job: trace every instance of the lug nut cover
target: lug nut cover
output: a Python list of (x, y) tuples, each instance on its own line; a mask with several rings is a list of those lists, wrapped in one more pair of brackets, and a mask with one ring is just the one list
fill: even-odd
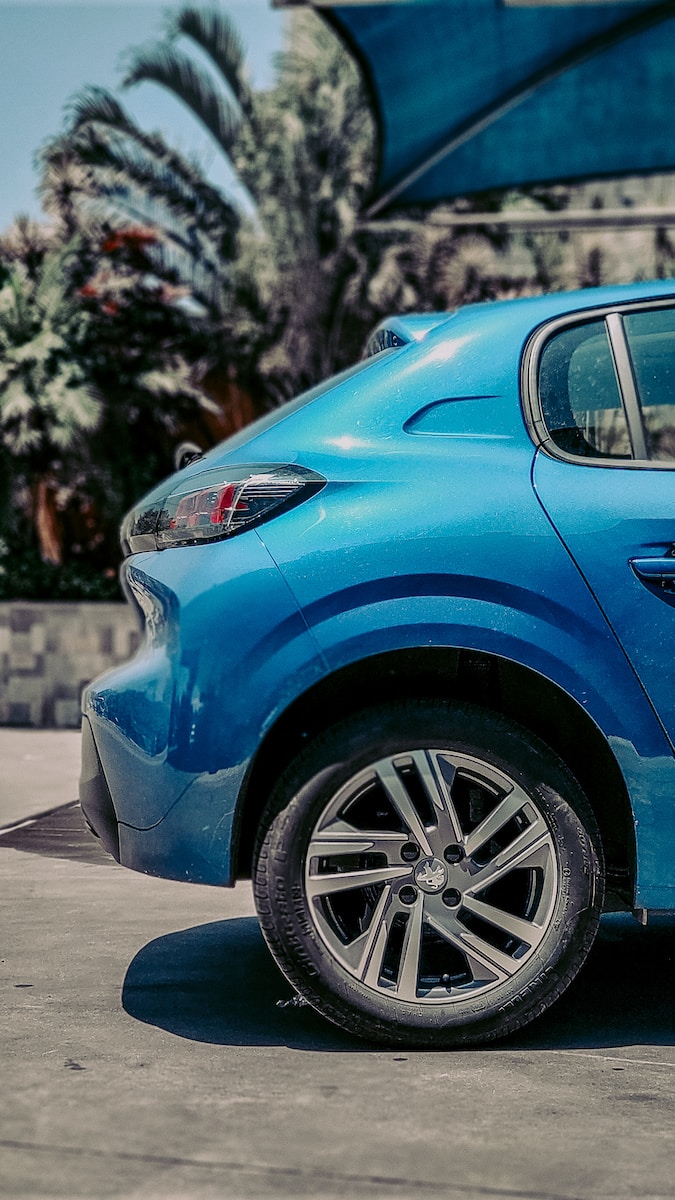
[(420, 848), (415, 842), (407, 842), (402, 847), (400, 853), (403, 861), (410, 862), (414, 861), (420, 856)]

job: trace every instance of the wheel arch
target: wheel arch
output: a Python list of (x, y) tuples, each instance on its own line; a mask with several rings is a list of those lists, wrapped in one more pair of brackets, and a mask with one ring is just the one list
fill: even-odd
[(582, 706), (561, 687), (529, 667), (493, 654), (457, 648), (426, 647), (388, 652), (371, 656), (331, 673), (295, 700), (267, 731), (248, 772), (236, 812), (233, 836), (233, 858), (235, 878), (249, 877), (257, 827), (274, 781), (307, 742), (358, 707), (365, 708), (414, 694), (480, 704), (516, 721), (545, 742), (566, 764), (578, 780), (593, 810), (601, 833), (607, 868), (607, 907), (622, 908), (632, 905), (636, 874), (636, 854), (633, 815), (623, 775), (603, 733)]

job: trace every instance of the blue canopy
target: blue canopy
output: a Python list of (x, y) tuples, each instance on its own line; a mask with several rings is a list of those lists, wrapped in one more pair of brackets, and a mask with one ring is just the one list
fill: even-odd
[(370, 216), (392, 206), (432, 202), (497, 188), (660, 171), (675, 168), (675, 0), (659, 3), (580, 0), (452, 0), (327, 4), (320, 0), (298, 0), (321, 9), (358, 56), (370, 86), (380, 131), (380, 156), (376, 192), (369, 210)]

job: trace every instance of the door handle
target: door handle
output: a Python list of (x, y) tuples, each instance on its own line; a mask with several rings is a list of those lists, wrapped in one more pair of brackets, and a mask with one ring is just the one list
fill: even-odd
[(670, 554), (662, 557), (638, 558), (628, 560), (634, 572), (641, 581), (670, 590), (675, 588), (675, 556)]

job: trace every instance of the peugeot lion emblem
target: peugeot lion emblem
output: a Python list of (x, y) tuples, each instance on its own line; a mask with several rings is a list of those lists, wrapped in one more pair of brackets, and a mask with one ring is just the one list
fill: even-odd
[(415, 873), (415, 879), (419, 886), (424, 890), (430, 892), (440, 891), (445, 885), (447, 877), (446, 870), (443, 864), (440, 860), (434, 858), (425, 861), (419, 864)]

